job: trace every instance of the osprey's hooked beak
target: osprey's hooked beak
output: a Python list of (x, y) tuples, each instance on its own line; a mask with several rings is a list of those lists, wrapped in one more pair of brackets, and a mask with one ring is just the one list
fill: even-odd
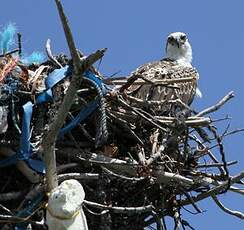
[(175, 42), (178, 48), (180, 48), (180, 42), (177, 37), (175, 40)]

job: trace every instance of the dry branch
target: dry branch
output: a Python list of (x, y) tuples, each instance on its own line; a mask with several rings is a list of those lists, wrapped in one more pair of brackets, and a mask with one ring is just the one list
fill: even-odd
[(115, 213), (121, 213), (136, 214), (146, 212), (151, 212), (153, 210), (153, 206), (151, 205), (144, 206), (140, 207), (114, 207), (108, 206), (85, 200), (84, 203), (85, 204), (96, 208), (105, 210), (109, 210)]
[(244, 219), (244, 214), (238, 211), (234, 211), (227, 208), (217, 199), (216, 195), (212, 194), (211, 196), (212, 198), (219, 207), (225, 212), (229, 214), (237, 217), (241, 219)]
[[(193, 201), (196, 202), (200, 201), (209, 197), (213, 195), (211, 194), (217, 194), (223, 190), (227, 185), (228, 187), (229, 182), (227, 181), (223, 183), (222, 184), (217, 186), (213, 188), (208, 191), (198, 195), (199, 196), (192, 197)], [(244, 178), (244, 172), (241, 172), (241, 173), (237, 175), (232, 177), (230, 181), (230, 185), (231, 185), (238, 182), (242, 179)], [(182, 200), (178, 202), (180, 206), (184, 206), (190, 204), (189, 200)]]
[(196, 117), (200, 117), (210, 113), (216, 111), (221, 107), (228, 101), (232, 98), (234, 97), (234, 92), (232, 91), (230, 92), (215, 105), (212, 106), (206, 109), (205, 109), (197, 114), (196, 113)]
[[(175, 79), (171, 79), (157, 80), (153, 80), (149, 82), (147, 82), (148, 80), (147, 81), (143, 79), (135, 80), (133, 83), (133, 85), (138, 85), (153, 84), (151, 83), (158, 85), (169, 85), (177, 83), (183, 83), (190, 82), (197, 79), (190, 77), (184, 77), (186, 78)], [(107, 84), (113, 84), (118, 86), (120, 85), (124, 85), (132, 79), (128, 78), (130, 79), (120, 80), (115, 79), (109, 80), (111, 79), (106, 79), (103, 81)]]
[(46, 175), (48, 187), (48, 192), (57, 186), (56, 167), (56, 159), (54, 151), (56, 139), (59, 131), (63, 124), (67, 116), (72, 104), (79, 86), (82, 79), (81, 75), (85, 71), (95, 62), (101, 58), (104, 54), (105, 50), (98, 50), (98, 51), (90, 55), (86, 58), (80, 61), (82, 67), (83, 68), (79, 69), (78, 75), (73, 75), (67, 92), (59, 109), (45, 136), (43, 137), (42, 146), (46, 168)]

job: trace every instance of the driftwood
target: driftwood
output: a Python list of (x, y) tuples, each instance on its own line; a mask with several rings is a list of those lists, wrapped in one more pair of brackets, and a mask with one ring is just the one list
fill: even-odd
[[(228, 136), (244, 130), (242, 129), (229, 131), (229, 126), (223, 134), (219, 134), (215, 124), (226, 119), (214, 120), (211, 114), (218, 110), (235, 95), (231, 92), (214, 105), (199, 112), (179, 100), (159, 101), (144, 101), (126, 93), (126, 89), (132, 84), (161, 84), (167, 87), (175, 87), (173, 81), (146, 82), (135, 76), (131, 78), (105, 79), (92, 65), (104, 55), (106, 49), (101, 49), (92, 54), (86, 56), (76, 49), (69, 25), (60, 1), (55, 0), (69, 47), (71, 59), (64, 55), (53, 55), (50, 40), (46, 42), (47, 61), (39, 64), (26, 65), (17, 60), (13, 54), (17, 53), (21, 54), (21, 41), (19, 37), (19, 48), (0, 55), (9, 61), (11, 68), (7, 75), (1, 69), (1, 106), (9, 107), (8, 124), (2, 124), (7, 130), (1, 134), (0, 153), (3, 160), (22, 152), (23, 129), (25, 114), (21, 108), (27, 102), (32, 102), (33, 113), (29, 124), (30, 134), (27, 139), (30, 146), (27, 156), (21, 154), (16, 163), (5, 167), (0, 160), (1, 169), (0, 220), (2, 229), (13, 229), (14, 227), (31, 225), (35, 229), (46, 229), (44, 217), (48, 198), (47, 194), (65, 180), (74, 179), (78, 180), (84, 188), (86, 195), (83, 206), (89, 229), (134, 229), (139, 230), (152, 225), (158, 229), (167, 229), (164, 217), (169, 216), (173, 218), (177, 230), (190, 224), (182, 218), (181, 209), (190, 204), (197, 213), (201, 212), (198, 202), (204, 199), (213, 199), (219, 208), (231, 215), (243, 219), (244, 214), (227, 208), (219, 201), (219, 195), (230, 191), (243, 195), (243, 184), (244, 172), (231, 176), (228, 169), (239, 162), (235, 161), (226, 162), (223, 139)], [(48, 89), (44, 84), (55, 71), (70, 72), (51, 86), (52, 100), (39, 103), (39, 96)], [(18, 88), (3, 99), (5, 95), (4, 87), (9, 86), (7, 79), (18, 79)], [(31, 166), (29, 159), (45, 163), (46, 173), (41, 173)], [(165, 106), (170, 107), (168, 113), (160, 114), (160, 108)], [(182, 83), (193, 79), (180, 79)], [(207, 172), (211, 168), (211, 173)]]

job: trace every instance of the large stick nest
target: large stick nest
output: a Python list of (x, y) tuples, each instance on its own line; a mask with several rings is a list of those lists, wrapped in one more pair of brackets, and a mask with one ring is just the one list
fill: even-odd
[[(128, 94), (126, 90), (118, 91), (112, 79), (104, 81), (110, 89), (104, 96), (93, 82), (85, 78), (80, 85), (64, 125), (65, 127), (82, 111), (89, 106), (91, 102), (98, 101), (97, 109), (57, 140), (55, 144), (59, 182), (69, 178), (74, 178), (80, 181), (84, 187), (86, 194), (84, 208), (90, 229), (142, 229), (155, 223), (158, 229), (166, 229), (164, 217), (169, 216), (173, 218), (177, 229), (181, 226), (185, 227), (190, 224), (180, 214), (182, 208), (186, 205), (191, 205), (196, 213), (200, 213), (201, 209), (197, 205), (197, 201), (212, 197), (222, 209), (226, 211), (224, 206), (218, 201), (217, 196), (230, 190), (243, 194), (243, 190), (233, 187), (233, 183), (241, 183), (244, 173), (231, 177), (227, 168), (236, 162), (226, 162), (223, 144), (223, 137), (234, 133), (228, 130), (219, 135), (212, 119), (204, 116), (218, 109), (233, 96), (232, 92), (227, 95), (217, 104), (199, 113), (179, 100), (169, 101), (144, 101)], [(37, 65), (26, 66), (16, 61), (12, 55), (5, 55), (1, 60), (7, 60), (1, 69), (3, 77), (0, 84), (1, 96), (1, 110), (3, 115), (7, 115), (7, 119), (1, 118), (6, 130), (2, 130), (0, 150), (2, 158), (15, 154), (20, 149), (21, 129), (23, 118), (22, 106), (29, 101), (33, 102), (34, 106), (31, 122), (31, 131), (32, 158), (42, 160), (42, 149), (40, 148), (43, 138), (48, 132), (67, 91), (71, 77), (67, 77), (52, 88), (53, 101), (41, 104), (36, 104), (37, 97), (45, 90), (45, 80), (50, 73), (61, 67), (57, 67), (57, 62), (61, 66), (72, 65), (72, 61), (64, 55), (60, 55), (55, 58), (56, 64), (50, 61)], [(45, 229), (43, 221), (45, 210), (42, 203), (46, 201), (43, 174), (37, 173), (24, 161), (17, 161), (16, 168), (12, 166), (1, 168), (1, 190), (0, 197), (2, 213), (0, 217), (4, 222), (1, 226), (13, 228), (14, 223), (19, 222), (32, 223), (33, 229)], [(243, 214), (229, 210), (229, 213), (243, 219)], [(168, 111), (163, 114), (159, 112), (161, 107), (167, 107)], [(21, 213), (25, 208), (32, 210), (28, 215)], [(90, 71), (99, 75), (93, 67)], [(123, 86), (129, 83), (125, 78)], [(7, 73), (6, 68), (11, 68)]]

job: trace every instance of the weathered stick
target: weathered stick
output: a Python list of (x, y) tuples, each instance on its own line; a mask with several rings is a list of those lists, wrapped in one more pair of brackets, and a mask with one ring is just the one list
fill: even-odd
[[(199, 117), (198, 119), (194, 119), (188, 118), (185, 120), (186, 125), (188, 126), (195, 127), (200, 127), (198, 126), (202, 127), (207, 126), (211, 123), (211, 120), (208, 118), (201, 117), (201, 118)], [(169, 118), (156, 116), (155, 118), (158, 119), (159, 122), (163, 124), (171, 124), (173, 123), (178, 119), (174, 118)]]
[(187, 186), (192, 186), (194, 183), (195, 182), (191, 179), (184, 176), (178, 175), (180, 174), (166, 172), (162, 170), (155, 170), (154, 172), (154, 176), (156, 176), (158, 184), (159, 183), (161, 183), (166, 184), (170, 182), (175, 182), (182, 185)]
[(98, 60), (103, 56), (106, 49), (99, 50), (96, 52), (81, 60), (75, 46), (70, 27), (69, 28), (68, 22), (63, 10), (60, 0), (55, 0), (63, 26), (67, 41), (73, 61), (74, 71), (71, 81), (66, 94), (60, 107), (55, 117), (53, 122), (51, 123), (49, 128), (43, 138), (42, 145), (42, 149), (44, 156), (44, 160), (46, 167), (47, 190), (50, 191), (58, 185), (56, 166), (56, 158), (54, 150), (56, 140), (58, 133), (64, 122), (67, 116), (71, 106), (76, 94), (78, 88), (80, 84), (81, 78), (82, 73), (88, 69), (92, 64)]
[(64, 174), (58, 175), (58, 181), (61, 182), (65, 180), (73, 179), (80, 180), (80, 179), (85, 180), (95, 180), (99, 179), (99, 174), (87, 173), (68, 173)]
[(134, 97), (130, 95), (125, 96), (132, 102), (136, 103), (139, 106), (145, 107), (152, 106), (163, 106), (165, 104), (177, 104), (184, 108), (188, 109), (188, 110), (193, 112), (196, 113), (195, 111), (186, 104), (181, 101), (180, 99), (172, 100), (144, 100)]
[(78, 54), (73, 37), (68, 21), (68, 20), (64, 12), (64, 10), (60, 0), (55, 0), (58, 10), (59, 14), (62, 24), (66, 39), (70, 52), (72, 59), (73, 59), (74, 71), (75, 74), (79, 74), (81, 65), (79, 52)]
[(0, 57), (3, 57), (14, 53), (19, 52), (19, 49), (15, 49), (15, 50), (10, 51), (6, 53), (0, 55)]
[(215, 105), (211, 106), (212, 107), (207, 108), (200, 112), (196, 115), (194, 116), (196, 117), (200, 117), (215, 111), (219, 109), (221, 107), (228, 101), (232, 98), (234, 97), (234, 92), (232, 91), (230, 92)]
[(212, 198), (219, 207), (225, 212), (229, 214), (237, 217), (241, 219), (244, 219), (244, 214), (242, 212), (231, 210), (224, 206), (217, 198), (215, 194), (212, 194), (211, 196)]
[(167, 132), (167, 130), (158, 124), (153, 120), (150, 118), (149, 118), (142, 113), (137, 110), (137, 109), (132, 107), (126, 103), (123, 99), (119, 98), (118, 99), (118, 100), (122, 106), (134, 112), (140, 116), (142, 118), (148, 122), (155, 126), (159, 129), (164, 132)]
[[(152, 82), (146, 80), (140, 79), (139, 80), (137, 79), (131, 84), (135, 85), (139, 85), (152, 84), (152, 83), (158, 85), (167, 85), (177, 83), (183, 83), (190, 82), (194, 80), (196, 80), (196, 78), (188, 77), (184, 77), (186, 78), (172, 79), (167, 79), (161, 80), (155, 79), (150, 81)], [(124, 80), (120, 80), (114, 79), (110, 80), (109, 78), (103, 81), (108, 84), (123, 85), (124, 85), (132, 79), (129, 78)]]
[[(196, 202), (200, 201), (209, 197), (213, 194), (215, 194), (219, 192), (225, 188), (225, 187), (229, 185), (229, 181), (227, 181), (223, 183), (222, 184), (215, 187), (204, 193), (202, 193), (194, 197), (192, 197), (193, 201)], [(244, 171), (239, 174), (231, 178), (230, 182), (230, 186), (231, 185), (239, 181), (244, 178)], [(180, 200), (182, 201), (177, 201), (179, 202), (179, 206), (184, 206), (192, 203), (188, 201), (190, 200)]]
[(55, 144), (58, 133), (64, 122), (67, 116), (70, 109), (80, 83), (82, 73), (91, 65), (96, 61), (100, 59), (104, 54), (105, 50), (99, 50), (81, 61), (82, 65), (82, 69), (79, 69), (80, 73), (79, 75), (74, 74), (65, 96), (61, 105), (55, 117), (53, 122), (51, 123), (49, 128), (43, 138), (42, 144), (42, 148), (44, 156), (44, 160), (46, 165), (46, 173), (48, 188), (48, 192), (57, 186), (56, 165), (56, 159), (54, 151)]
[(153, 210), (153, 206), (151, 205), (144, 206), (140, 207), (118, 207), (108, 206), (93, 202), (85, 200), (84, 199), (84, 204), (87, 205), (91, 206), (95, 208), (109, 210), (115, 213), (120, 213), (133, 214), (147, 212), (151, 212)]
[[(40, 182), (41, 178), (41, 176), (31, 168), (28, 165), (25, 161), (17, 161), (16, 166), (19, 171), (32, 183), (36, 183)], [(8, 157), (12, 156), (16, 154), (10, 147), (6, 147), (2, 146), (0, 148), (0, 155), (4, 155), (4, 156)]]
[(47, 55), (52, 62), (52, 63), (56, 65), (57, 67), (62, 68), (62, 66), (56, 59), (53, 55), (51, 49), (51, 41), (49, 38), (46, 43), (46, 51)]
[[(195, 167), (198, 168), (203, 168), (218, 167), (222, 167), (223, 165), (223, 163), (211, 163), (209, 164), (199, 164)], [(233, 165), (239, 163), (236, 161), (230, 161), (232, 162), (227, 162), (226, 166), (227, 165), (228, 166)]]

